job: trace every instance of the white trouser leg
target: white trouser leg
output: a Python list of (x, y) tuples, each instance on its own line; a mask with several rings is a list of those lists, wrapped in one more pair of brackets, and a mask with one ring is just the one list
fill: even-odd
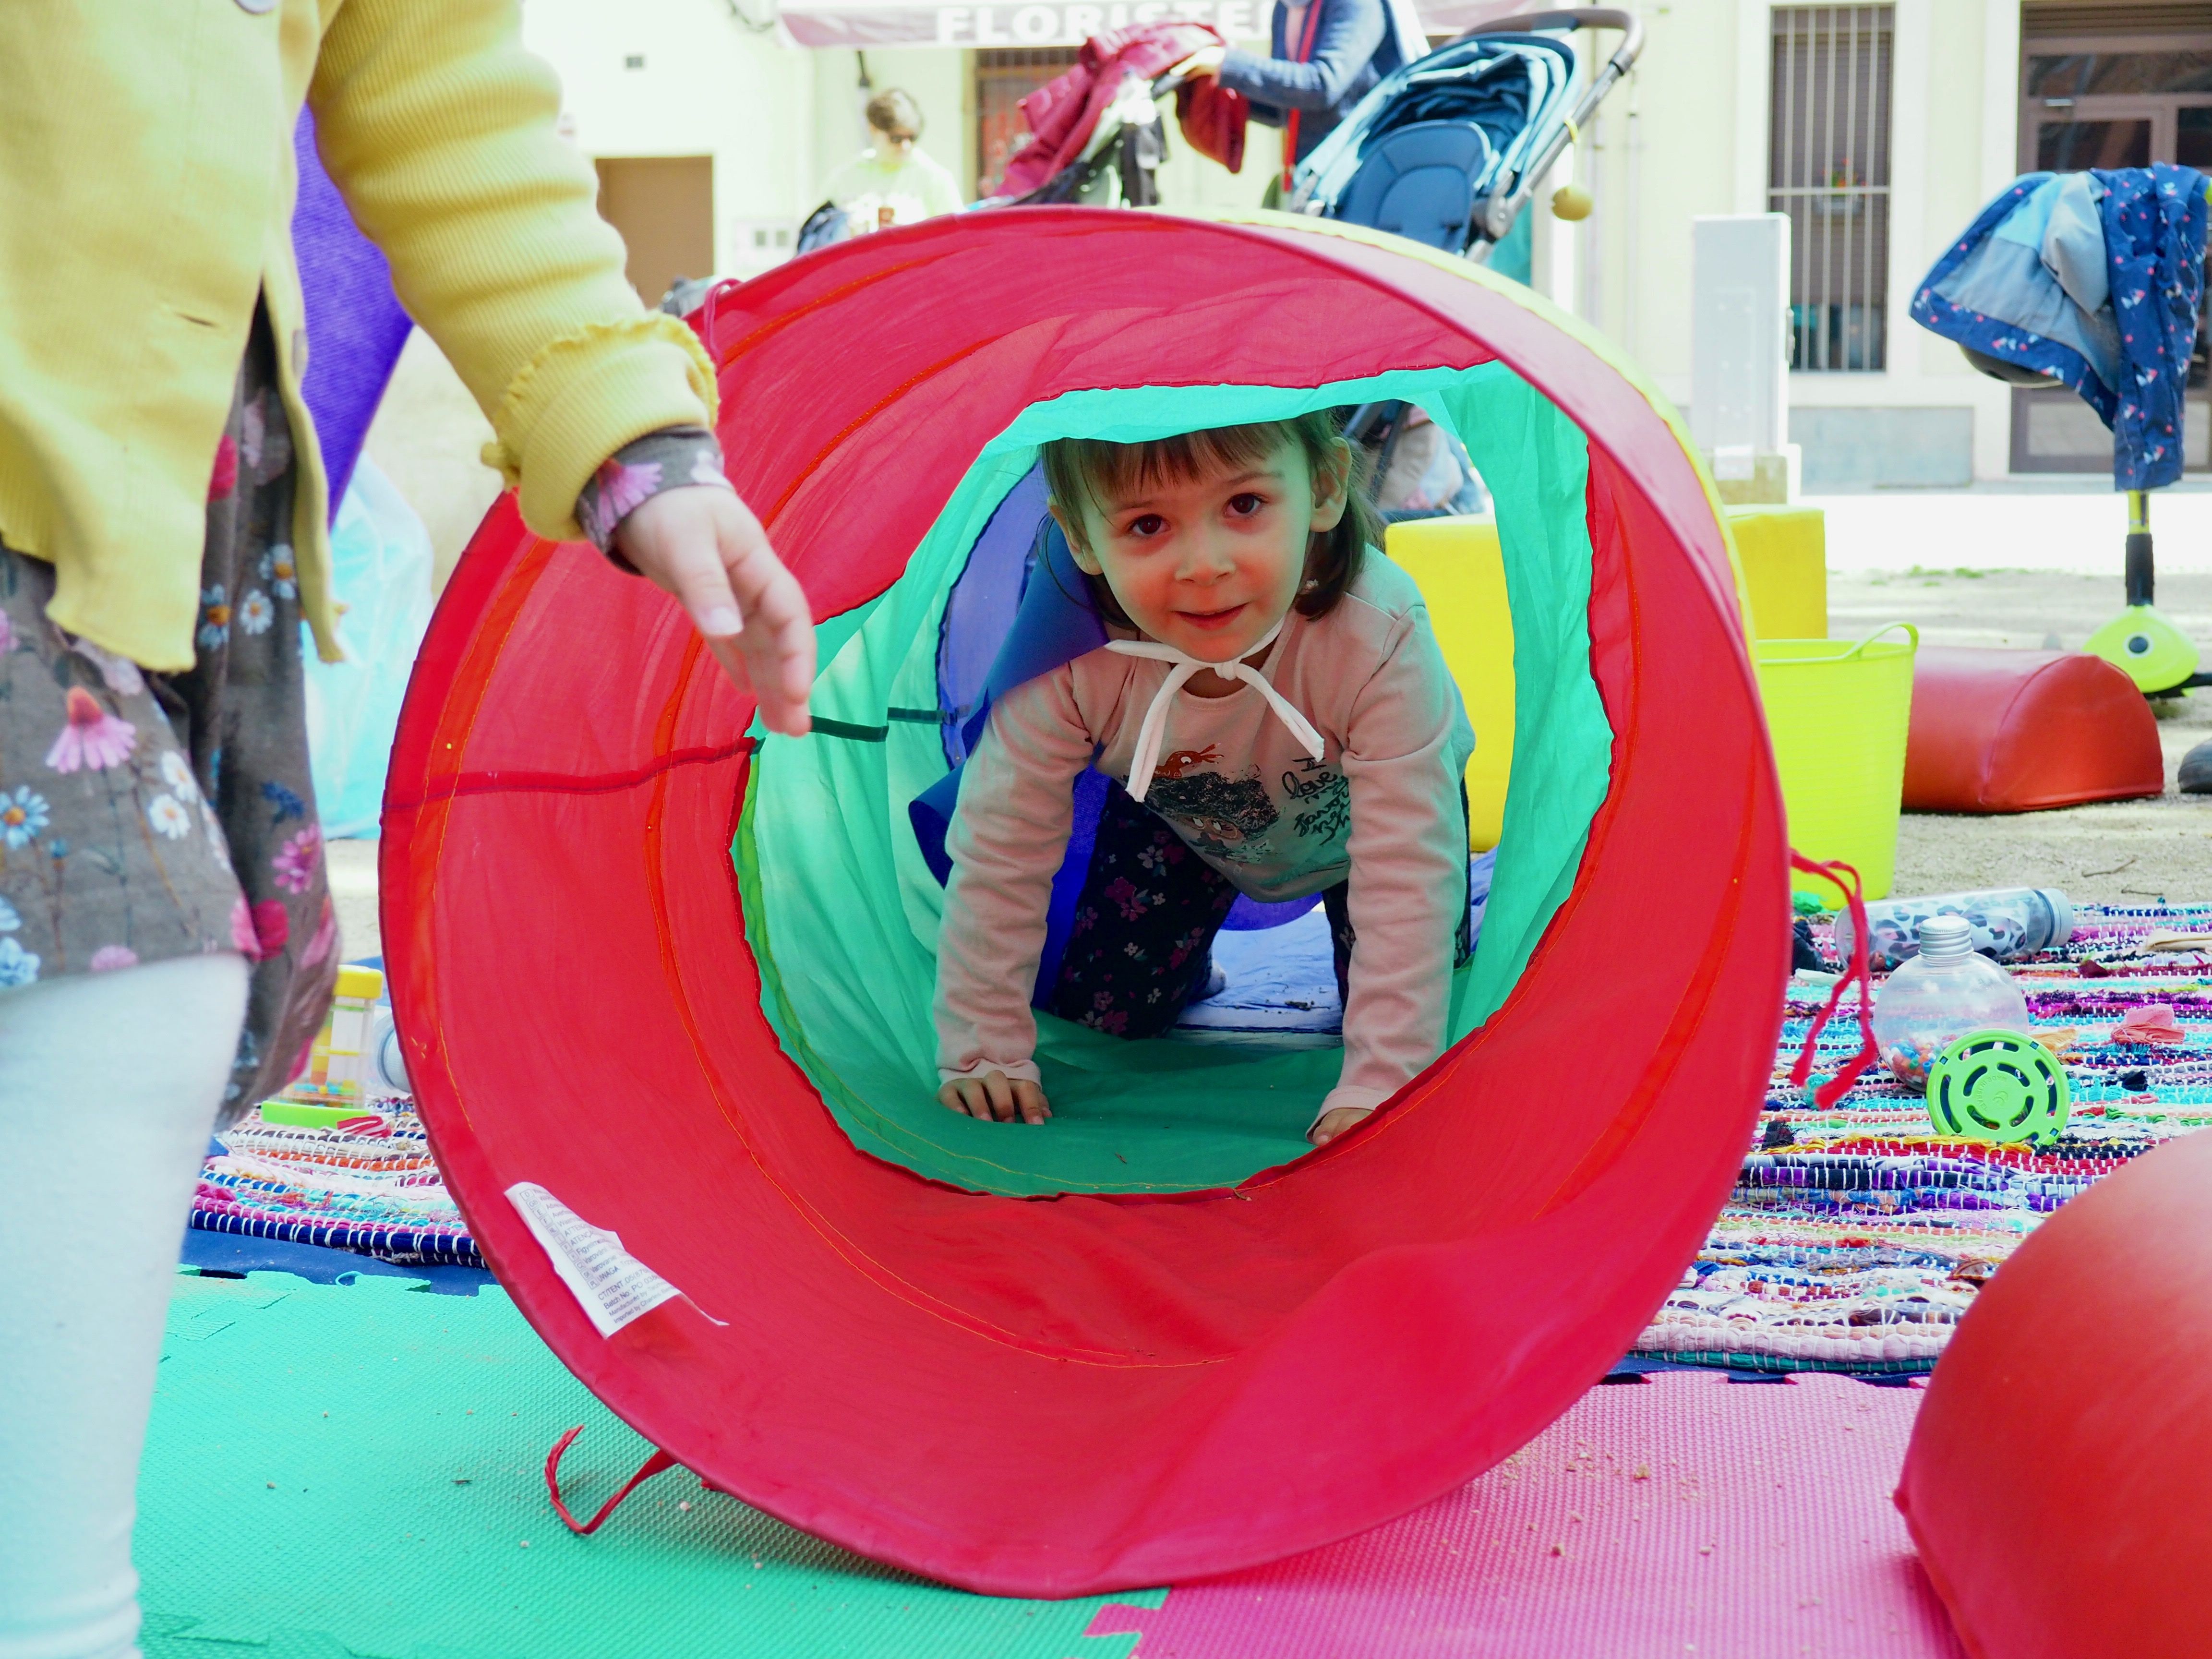
[(131, 1550), (136, 1482), (172, 1284), (191, 1195), (244, 1019), (248, 968), (240, 955), (180, 958), (0, 993), (0, 1659), (115, 1659), (135, 1653), (139, 1620)]

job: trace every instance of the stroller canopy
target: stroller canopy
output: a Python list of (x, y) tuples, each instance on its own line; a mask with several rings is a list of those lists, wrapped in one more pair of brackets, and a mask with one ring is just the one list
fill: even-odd
[(1291, 206), (1399, 234), (1454, 253), (1462, 252), (1480, 230), (1479, 204), (1497, 188), (1511, 186), (1571, 109), (1579, 72), (1575, 54), (1565, 40), (1534, 34), (1505, 34), (1463, 40), (1401, 68), (1380, 82), (1300, 167)]

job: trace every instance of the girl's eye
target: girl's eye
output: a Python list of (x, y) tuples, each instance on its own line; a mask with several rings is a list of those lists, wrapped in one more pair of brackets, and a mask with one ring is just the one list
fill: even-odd
[(1231, 497), (1227, 504), (1227, 509), (1231, 516), (1239, 518), (1249, 518), (1257, 514), (1264, 505), (1264, 499), (1256, 493), (1244, 492)]
[(1127, 528), (1127, 533), (1140, 538), (1151, 538), (1161, 534), (1167, 527), (1164, 517), (1156, 514), (1145, 514), (1133, 520)]

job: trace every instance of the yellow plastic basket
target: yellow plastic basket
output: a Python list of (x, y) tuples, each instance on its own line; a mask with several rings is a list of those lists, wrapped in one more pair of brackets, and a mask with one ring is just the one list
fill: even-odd
[[(1856, 641), (1795, 639), (1758, 640), (1752, 647), (1785, 803), (1790, 845), (1814, 860), (1847, 861), (1859, 872), (1868, 899), (1887, 896), (1893, 884), (1917, 633), (1911, 624), (1896, 622)], [(1795, 889), (1813, 893), (1832, 908), (1843, 902), (1841, 890), (1821, 878), (1799, 872), (1791, 877)], [(1901, 630), (1905, 640), (1883, 637)]]

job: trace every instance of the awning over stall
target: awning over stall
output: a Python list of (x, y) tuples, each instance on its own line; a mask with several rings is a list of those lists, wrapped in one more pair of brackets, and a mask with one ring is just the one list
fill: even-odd
[[(866, 0), (786, 0), (780, 9), (780, 27), (788, 40), (800, 46), (854, 49), (886, 47), (1023, 48), (1078, 46), (1092, 35), (1133, 25), (1178, 18), (1210, 24), (1231, 40), (1249, 41), (1267, 37), (1273, 0), (1030, 0), (1024, 3), (866, 3)], [(1424, 26), (1431, 37), (1456, 34), (1487, 21), (1534, 9), (1524, 0), (1428, 0), (1419, 6)]]

